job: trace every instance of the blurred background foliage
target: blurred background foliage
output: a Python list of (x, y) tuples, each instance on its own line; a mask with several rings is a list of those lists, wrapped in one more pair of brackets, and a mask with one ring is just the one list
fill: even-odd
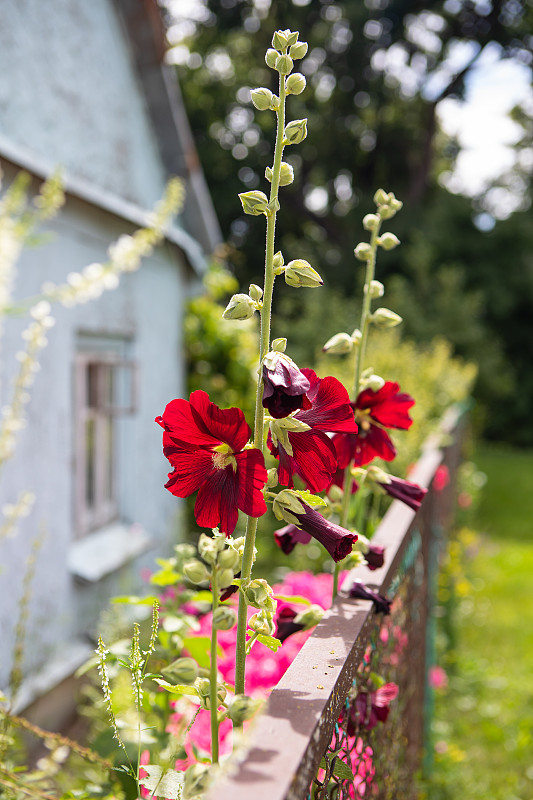
[(476, 392), (488, 436), (523, 445), (533, 443), (533, 389), (531, 319), (533, 308), (533, 227), (530, 222), (532, 121), (527, 108), (516, 108), (512, 114), (524, 132), (515, 146), (514, 166), (473, 198), (453, 194), (446, 187), (461, 147), (439, 127), (438, 104), (449, 98), (463, 99), (470, 74), (489, 51), (529, 66), (532, 60), (533, 5), (525, 0), (488, 1), (450, 0), (405, 2), (401, 0), (260, 2), (249, 0), (198, 0), (192, 13), (172, 0), (164, 0), (170, 12), (170, 38), (178, 44), (174, 55), (195, 139), (225, 237), (235, 249), (230, 261), (242, 291), (250, 281), (261, 282), (265, 232), (261, 223), (242, 215), (237, 192), (265, 186), (263, 175), (272, 153), (274, 114), (255, 112), (249, 100), (249, 88), (264, 85), (272, 88), (273, 74), (262, 61), (275, 28), (296, 28), (310, 45), (308, 57), (298, 66), (307, 76), (308, 88), (302, 96), (291, 98), (290, 117), (309, 117), (309, 136), (302, 146), (287, 149), (286, 158), (295, 168), (296, 182), (283, 190), (277, 242), (286, 259), (305, 257), (320, 271), (327, 285), (319, 294), (280, 287), (273, 335), (287, 335), (286, 318), (290, 320), (290, 354), (310, 364), (320, 346), (344, 318), (352, 319), (352, 294), (356, 298), (362, 273), (351, 254), (362, 232), (360, 219), (372, 209), (371, 197), (378, 185), (395, 192), (406, 204), (392, 226), (404, 246), (382, 256), (378, 276), (386, 281), (386, 303), (404, 317), (406, 335), (424, 343), (438, 333), (451, 341), (455, 353), (479, 364)]

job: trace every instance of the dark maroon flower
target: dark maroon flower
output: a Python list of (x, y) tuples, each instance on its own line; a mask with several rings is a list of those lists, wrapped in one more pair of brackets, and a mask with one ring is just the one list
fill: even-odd
[(377, 725), (378, 721), (385, 723), (388, 717), (390, 710), (390, 704), (398, 695), (398, 686), (394, 683), (387, 683), (375, 691), (371, 692), (359, 692), (356, 697), (355, 701), (350, 710), (347, 731), (349, 736), (354, 736), (358, 727), (368, 730), (372, 730)]
[(369, 544), (368, 551), (364, 555), (368, 568), (373, 571), (377, 569), (382, 567), (384, 563), (384, 558), (385, 548), (380, 546), (376, 545)]
[(396, 449), (385, 428), (407, 429), (413, 424), (408, 412), (415, 401), (410, 395), (399, 392), (399, 384), (389, 381), (379, 390), (366, 389), (359, 394), (353, 406), (358, 427), (358, 434), (339, 434), (333, 437), (339, 466), (342, 470), (353, 461), (358, 466), (363, 466), (378, 457), (386, 461), (392, 461), (396, 455)]
[[(226, 588), (221, 591), (219, 599), (220, 603), (224, 602), (230, 598), (234, 594), (240, 590), (238, 586), (232, 584)], [(240, 571), (237, 573), (235, 573), (235, 578), (241, 578), (241, 573)]]
[[(271, 451), (279, 460), (278, 479), (283, 486), (293, 487), (293, 475), (298, 474), (312, 492), (324, 491), (331, 483), (337, 469), (337, 459), (334, 445), (326, 432), (338, 432), (355, 433), (357, 429), (346, 389), (338, 380), (332, 377), (321, 379), (310, 369), (303, 369), (303, 373), (309, 382), (308, 399), (311, 406), (294, 414), (294, 419), (310, 427), (303, 431), (286, 431), (287, 438), (285, 447), (278, 435), (276, 445), (274, 445), (270, 434), (267, 442)], [(276, 431), (276, 422), (271, 429)], [(278, 423), (281, 428), (284, 423)]]
[(349, 591), (349, 596), (356, 599), (370, 600), (374, 603), (374, 607), (376, 611), (385, 615), (389, 615), (392, 601), (370, 589), (361, 582), (354, 582)]
[(269, 412), (272, 417), (279, 418), (284, 418), (298, 409), (311, 407), (306, 395), (310, 387), (309, 380), (291, 359), (283, 353), (272, 350), (265, 358), (263, 362), (263, 379), (264, 383), (262, 404)]
[(288, 606), (284, 606), (278, 613), (276, 623), (277, 623), (276, 638), (283, 642), (291, 635), (304, 629), (306, 625), (293, 622), (298, 615), (296, 611)]
[(311, 535), (299, 529), (293, 524), (288, 524), (288, 525), (278, 530), (274, 531), (274, 538), (277, 545), (287, 555), (293, 551), (297, 543), (308, 544), (311, 540)]
[(162, 417), (155, 418), (164, 429), (163, 438), (163, 451), (173, 468), (165, 487), (177, 497), (186, 497), (198, 490), (194, 513), (199, 526), (210, 528), (218, 527), (229, 536), (236, 527), (239, 509), (253, 518), (261, 516), (267, 511), (262, 491), (267, 478), (263, 455), (258, 448), (245, 448), (251, 433), (241, 410), (237, 408), (221, 409), (209, 400), (209, 396), (199, 389), (190, 395), (190, 401), (178, 398), (167, 405)]
[(428, 490), (411, 482), (388, 475), (389, 481), (380, 484), (385, 491), (392, 497), (401, 501), (415, 511), (419, 509), (422, 501)]
[(293, 511), (291, 512), (298, 520), (298, 526), (322, 544), (326, 549), (335, 562), (341, 561), (351, 552), (353, 543), (358, 539), (357, 535), (334, 523), (327, 520), (317, 511), (302, 501), (304, 508), (304, 513), (300, 514)]

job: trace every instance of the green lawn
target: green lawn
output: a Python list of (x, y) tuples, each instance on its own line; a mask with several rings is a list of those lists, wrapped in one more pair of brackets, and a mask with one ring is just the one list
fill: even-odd
[(483, 445), (473, 457), (477, 465), (489, 478), (471, 525), (481, 534), (464, 557), (467, 583), (463, 582), (454, 617), (455, 647), (442, 661), (448, 669), (449, 688), (437, 696), (434, 726), (435, 761), (433, 774), (425, 796), (433, 800), (533, 800), (533, 531), (533, 453)]

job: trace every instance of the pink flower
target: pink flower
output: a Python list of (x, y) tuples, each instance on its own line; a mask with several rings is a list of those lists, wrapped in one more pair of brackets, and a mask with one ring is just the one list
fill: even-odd
[(433, 487), (435, 491), (439, 492), (443, 491), (444, 488), (449, 485), (450, 481), (449, 470), (447, 466), (442, 463), (437, 469), (434, 476), (433, 481)]
[(440, 666), (434, 665), (429, 668), (428, 673), (428, 682), (430, 687), (437, 690), (444, 689), (447, 687), (448, 682), (447, 675), (444, 669)]

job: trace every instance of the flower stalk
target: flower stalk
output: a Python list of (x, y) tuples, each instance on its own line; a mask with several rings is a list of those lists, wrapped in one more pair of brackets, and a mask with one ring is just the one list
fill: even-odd
[[(218, 764), (219, 758), (219, 728), (218, 713), (217, 680), (218, 675), (217, 664), (217, 626), (212, 622), (211, 629), (210, 660), (210, 712), (211, 734), (211, 742), (212, 764)], [(213, 570), (211, 579), (212, 599), (212, 608), (213, 616), (218, 606), (218, 585), (217, 576), (218, 568), (215, 566)]]

